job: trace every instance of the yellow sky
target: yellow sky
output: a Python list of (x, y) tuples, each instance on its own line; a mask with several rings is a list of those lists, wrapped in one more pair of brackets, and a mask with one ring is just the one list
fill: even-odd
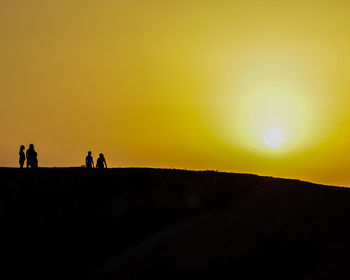
[[(350, 10), (350, 2), (345, 0), (274, 1), (270, 0), (185, 0), (170, 1), (66, 0), (0, 0), (0, 132), (0, 166), (17, 166), (19, 145), (35, 144), (41, 166), (82, 166), (87, 151), (92, 150), (95, 157), (103, 151), (110, 166), (139, 166), (222, 170), (301, 179), (324, 183), (350, 186), (350, 113)], [(264, 131), (270, 127), (278, 127), (284, 134), (284, 142), (277, 148), (268, 147), (264, 141)]]

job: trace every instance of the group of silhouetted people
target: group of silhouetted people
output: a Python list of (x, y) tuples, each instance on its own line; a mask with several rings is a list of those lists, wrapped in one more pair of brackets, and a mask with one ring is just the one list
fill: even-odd
[[(20, 168), (23, 168), (24, 166), (25, 161), (27, 161), (27, 168), (37, 168), (38, 166), (38, 162), (37, 153), (34, 148), (34, 144), (30, 144), (25, 154), (25, 146), (23, 145), (20, 146), (19, 155), (19, 160)], [(94, 166), (94, 163), (91, 151), (89, 151), (87, 156), (86, 157), (85, 161), (87, 169), (88, 168), (107, 168), (107, 164), (103, 154), (101, 153), (99, 154), (99, 158), (97, 159), (96, 166)]]
[(20, 168), (23, 168), (25, 161), (27, 161), (27, 165), (26, 163), (27, 168), (37, 168), (38, 166), (38, 162), (37, 153), (34, 148), (34, 144), (30, 144), (28, 149), (27, 150), (24, 154), (25, 146), (23, 145), (20, 146), (19, 156), (19, 160)]
[[(107, 164), (103, 154), (101, 153), (100, 153), (96, 163), (96, 168), (107, 168)], [(91, 151), (89, 151), (87, 156), (86, 157), (85, 161), (87, 169), (88, 168), (95, 168), (94, 163)]]

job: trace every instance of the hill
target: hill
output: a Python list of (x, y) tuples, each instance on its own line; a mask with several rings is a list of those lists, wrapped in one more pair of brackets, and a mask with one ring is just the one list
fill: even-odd
[(137, 168), (126, 168), (101, 170), (77, 168), (43, 168), (35, 170), (0, 168), (0, 222), (2, 240), (0, 275), (2, 279), (20, 279), (32, 277), (36, 279), (209, 279), (247, 279), (267, 277), (271, 279), (350, 279), (347, 260), (350, 253), (350, 189), (311, 184), (306, 182), (244, 174), (222, 173), (210, 171), (196, 172), (192, 171)]

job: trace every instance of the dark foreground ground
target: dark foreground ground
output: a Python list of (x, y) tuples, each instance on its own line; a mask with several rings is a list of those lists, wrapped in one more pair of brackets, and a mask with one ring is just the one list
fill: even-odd
[(0, 217), (1, 221), (0, 258), (0, 279), (184, 279), (307, 279), (350, 279), (350, 189), (322, 186), (293, 180), (277, 179), (252, 175), (172, 170), (142, 169), (122, 169), (90, 170), (77, 168), (24, 170), (0, 168)]

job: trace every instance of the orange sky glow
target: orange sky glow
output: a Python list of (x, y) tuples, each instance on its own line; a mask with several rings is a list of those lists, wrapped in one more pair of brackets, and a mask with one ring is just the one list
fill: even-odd
[(343, 0), (277, 1), (267, 0), (194, 0), (162, 1), (158, 0), (94, 1), (0, 0), (0, 132), (0, 166), (18, 166), (19, 145), (33, 143), (37, 149), (40, 166), (48, 167), (81, 166), (88, 150), (92, 150), (95, 160), (102, 151), (110, 167), (142, 166), (167, 168), (206, 169), (294, 178), (327, 184), (350, 186), (350, 16), (350, 2)]

